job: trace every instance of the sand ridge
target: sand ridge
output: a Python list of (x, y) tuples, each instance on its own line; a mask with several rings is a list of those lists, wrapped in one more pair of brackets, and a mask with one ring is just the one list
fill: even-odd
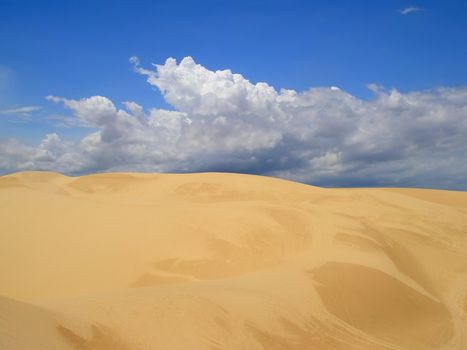
[(82, 349), (86, 350), (193, 349), (467, 349), (467, 192), (409, 189), (326, 189), (268, 177), (224, 173), (166, 174), (112, 173), (72, 177), (46, 172), (25, 172), (0, 176), (0, 349)]

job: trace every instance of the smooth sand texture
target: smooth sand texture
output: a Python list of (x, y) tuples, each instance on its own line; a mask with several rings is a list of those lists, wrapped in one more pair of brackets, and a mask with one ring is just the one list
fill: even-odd
[(266, 177), (215, 173), (178, 175), (128, 174), (101, 174), (74, 178), (53, 173), (27, 172), (0, 177), (0, 350), (52, 349), (107, 350), (184, 349), (467, 349), (467, 193), (443, 191), (403, 189), (324, 189)]

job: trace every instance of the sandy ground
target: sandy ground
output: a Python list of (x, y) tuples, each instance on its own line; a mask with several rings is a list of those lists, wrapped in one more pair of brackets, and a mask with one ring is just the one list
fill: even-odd
[(403, 189), (324, 189), (266, 177), (216, 173), (173, 175), (119, 173), (74, 177), (42, 172), (27, 172), (0, 177), (0, 350), (78, 349), (82, 350), (209, 349), (272, 349), (467, 349), (467, 193), (446, 191)]

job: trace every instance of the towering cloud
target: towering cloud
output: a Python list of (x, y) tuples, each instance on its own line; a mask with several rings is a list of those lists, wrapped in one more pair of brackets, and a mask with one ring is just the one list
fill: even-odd
[(75, 100), (51, 96), (46, 97), (52, 102), (61, 103), (70, 110), (78, 121), (95, 129), (78, 143), (63, 140), (56, 134), (47, 135), (38, 147), (28, 147), (13, 139), (0, 145), (0, 170), (4, 172), (27, 169), (47, 169), (73, 174), (98, 171), (128, 170), (134, 171), (235, 171), (273, 175), (320, 185), (341, 186), (355, 185), (420, 186), (447, 188), (465, 188), (467, 141), (467, 88), (438, 88), (433, 90), (404, 93), (370, 85), (375, 97), (368, 101), (360, 99), (336, 87), (319, 87), (300, 92), (284, 89), (277, 91), (266, 83), (252, 83), (244, 77), (229, 70), (211, 71), (198, 64), (189, 56), (178, 62), (172, 58), (150, 70), (140, 67), (137, 57), (130, 59), (138, 73), (146, 76), (148, 83), (160, 90), (166, 100), (175, 110), (152, 109), (146, 110), (134, 102), (123, 102), (121, 109), (106, 97), (96, 96)]

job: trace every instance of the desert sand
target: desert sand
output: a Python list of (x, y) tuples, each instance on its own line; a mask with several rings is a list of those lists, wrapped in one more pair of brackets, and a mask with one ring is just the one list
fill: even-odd
[(23, 172), (0, 177), (0, 350), (45, 350), (248, 349), (256, 350), (303, 349), (467, 349), (467, 192), (408, 189), (327, 189), (266, 177), (223, 173), (167, 174), (112, 173), (76, 177), (44, 172)]

